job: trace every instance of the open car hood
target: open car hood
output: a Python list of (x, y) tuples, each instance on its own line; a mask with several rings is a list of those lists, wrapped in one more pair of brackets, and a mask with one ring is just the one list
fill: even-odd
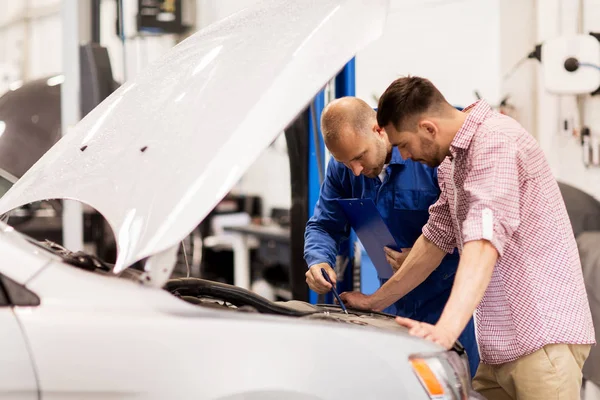
[(192, 231), (227, 193), (267, 146), (302, 112), (312, 99), (358, 51), (382, 33), (388, 9), (388, 0), (269, 0), (245, 9), (198, 32), (173, 48), (157, 61), (122, 86), (78, 123), (73, 131), (56, 143), (0, 200), (0, 214), (26, 204), (47, 199), (74, 199), (92, 206), (106, 218), (114, 232), (118, 248), (116, 273), (142, 259), (171, 249)]

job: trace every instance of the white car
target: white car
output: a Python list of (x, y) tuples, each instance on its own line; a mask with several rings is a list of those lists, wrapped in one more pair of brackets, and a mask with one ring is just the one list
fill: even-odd
[(115, 265), (27, 238), (6, 224), (0, 224), (0, 355), (0, 399), (285, 399), (463, 399), (477, 396), (470, 389), (468, 368), (460, 350), (446, 351), (434, 344), (411, 336), (388, 315), (351, 310), (348, 316), (335, 306), (315, 306), (297, 301), (273, 303), (243, 289), (197, 279), (170, 279), (180, 241), (189, 234), (224, 196), (259, 155), (357, 51), (381, 34), (388, 9), (387, 0), (272, 0), (244, 10), (193, 35), (111, 95), (50, 150), (0, 199), (1, 215), (23, 205), (47, 199), (75, 199), (99, 210), (111, 225), (119, 248)]

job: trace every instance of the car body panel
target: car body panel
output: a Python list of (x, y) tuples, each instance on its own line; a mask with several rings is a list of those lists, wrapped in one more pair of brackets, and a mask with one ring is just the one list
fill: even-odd
[[(410, 336), (402, 327), (392, 330), (342, 323), (327, 319), (288, 317), (219, 310), (192, 305), (163, 290), (111, 275), (104, 276), (54, 261), (26, 285), (43, 300), (39, 307), (15, 307), (15, 312), (21, 321), (35, 358), (43, 399), (84, 398), (136, 398), (153, 399), (176, 398), (228, 399), (243, 398), (242, 394), (267, 395), (294, 393), (298, 399), (371, 398), (427, 398), (407, 360), (411, 353), (429, 353), (441, 351), (441, 346)], [(371, 373), (365, 374), (366, 364)]]
[(316, 93), (361, 49), (382, 33), (388, 9), (388, 0), (268, 0), (243, 10), (192, 35), (117, 90), (82, 120), (77, 126), (46, 153), (0, 200), (0, 214), (22, 205), (46, 199), (75, 199), (91, 206), (104, 215), (114, 232), (118, 247), (116, 273), (140, 260), (171, 248), (189, 234), (232, 187), (260, 154), (309, 103)]
[(0, 400), (38, 400), (38, 387), (31, 356), (18, 320), (11, 307), (0, 307), (0, 317), (1, 335), (0, 346), (2, 362), (0, 370)]
[(44, 268), (51, 261), (60, 259), (51, 255), (37, 246), (27, 241), (24, 236), (19, 233), (12, 227), (0, 222), (0, 253), (3, 257), (3, 262), (0, 262), (0, 273), (8, 276), (15, 282), (23, 285)]
[(185, 398), (218, 399), (236, 394), (265, 390), (282, 391), (289, 390), (323, 399), (405, 398), (418, 399), (427, 397), (406, 360), (410, 351), (419, 349), (419, 345), (411, 346), (401, 336), (341, 328), (335, 325), (319, 326), (291, 324), (284, 321), (275, 322), (255, 321), (251, 319), (187, 317), (150, 314), (132, 314), (124, 312), (93, 312), (83, 309), (66, 313), (62, 310), (45, 307), (21, 317), (35, 357), (44, 399), (87, 398), (122, 398), (138, 396), (148, 399)]

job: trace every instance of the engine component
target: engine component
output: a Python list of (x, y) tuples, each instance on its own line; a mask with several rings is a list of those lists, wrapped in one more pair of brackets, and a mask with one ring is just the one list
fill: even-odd
[(251, 306), (261, 313), (273, 314), (299, 317), (311, 314), (312, 312), (299, 311), (276, 304), (243, 288), (238, 287), (196, 278), (181, 278), (179, 279), (171, 279), (165, 284), (165, 289), (175, 295), (180, 296), (211, 297), (217, 299), (221, 299), (238, 307)]

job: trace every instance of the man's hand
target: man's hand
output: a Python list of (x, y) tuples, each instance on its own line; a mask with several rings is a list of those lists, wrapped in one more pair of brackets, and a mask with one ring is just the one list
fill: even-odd
[(374, 310), (372, 304), (372, 300), (371, 296), (364, 294), (360, 292), (345, 292), (340, 294), (341, 299), (347, 307), (363, 310), (372, 311), (381, 311), (379, 310)]
[(337, 277), (335, 272), (328, 263), (320, 263), (311, 266), (305, 275), (306, 277), (306, 282), (311, 290), (312, 290), (319, 294), (323, 294), (327, 293), (332, 289), (332, 285), (328, 283), (321, 272), (321, 268), (324, 268), (331, 280), (335, 286)]
[(388, 262), (395, 272), (399, 269), (411, 250), (411, 248), (401, 248), (401, 252), (396, 251), (388, 247), (383, 247), (386, 254), (387, 263)]
[(438, 325), (432, 325), (427, 323), (421, 322), (406, 318), (398, 317), (395, 320), (402, 326), (409, 328), (409, 334), (432, 341), (442, 346), (447, 350), (451, 348), (458, 338), (448, 330)]

